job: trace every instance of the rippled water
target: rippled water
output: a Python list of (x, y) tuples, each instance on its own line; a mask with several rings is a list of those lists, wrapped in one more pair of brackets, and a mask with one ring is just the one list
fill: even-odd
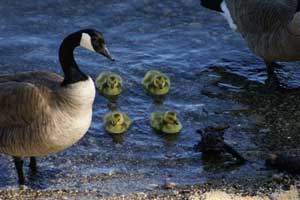
[[(109, 47), (117, 62), (112, 63), (97, 55), (82, 49), (76, 50), (76, 59), (81, 68), (95, 79), (101, 71), (110, 70), (121, 75), (125, 82), (125, 90), (118, 102), (119, 109), (128, 113), (134, 121), (133, 128), (121, 138), (113, 138), (103, 130), (102, 117), (109, 111), (106, 99), (97, 95), (94, 106), (93, 121), (88, 133), (80, 142), (64, 152), (39, 159), (39, 176), (28, 182), (30, 187), (49, 190), (59, 188), (84, 190), (93, 188), (107, 194), (149, 190), (156, 184), (160, 187), (167, 180), (183, 185), (202, 183), (216, 177), (256, 177), (252, 175), (268, 176), (268, 172), (258, 171), (263, 167), (261, 158), (250, 151), (275, 150), (278, 143), (287, 148), (295, 149), (300, 139), (297, 133), (300, 128), (298, 110), (299, 94), (265, 94), (263, 83), (266, 77), (263, 63), (249, 51), (238, 34), (231, 31), (223, 18), (216, 14), (203, 9), (196, 0), (163, 1), (157, 0), (90, 0), (22, 1), (2, 0), (0, 4), (0, 67), (1, 73), (36, 70), (48, 70), (62, 74), (58, 62), (57, 51), (61, 40), (69, 33), (85, 28), (94, 28), (103, 32)], [(231, 144), (244, 155), (253, 162), (229, 172), (212, 172), (203, 167), (201, 155), (194, 147), (201, 139), (195, 130), (217, 123), (227, 123), (231, 125), (225, 136), (227, 142)], [(163, 105), (155, 105), (150, 97), (146, 94), (141, 85), (141, 81), (145, 73), (151, 69), (158, 69), (169, 75), (172, 81), (172, 88)], [(184, 128), (178, 137), (170, 138), (157, 134), (149, 127), (149, 116), (152, 111), (172, 109), (178, 112)], [(2, 155), (0, 159), (0, 190), (17, 187), (15, 172), (10, 157)], [(289, 63), (281, 74), (287, 84), (294, 86), (299, 85), (300, 70), (295, 71), (296, 63)]]

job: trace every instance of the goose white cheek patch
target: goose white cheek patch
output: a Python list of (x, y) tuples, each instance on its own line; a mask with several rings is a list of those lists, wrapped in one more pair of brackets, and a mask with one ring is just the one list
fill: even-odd
[(229, 10), (226, 4), (225, 0), (221, 3), (221, 8), (223, 12), (222, 14), (228, 22), (230, 27), (234, 30), (237, 30), (237, 27), (235, 23), (234, 23)]
[(95, 51), (93, 47), (91, 42), (91, 38), (89, 34), (85, 33), (82, 33), (81, 39), (80, 42), (80, 46), (81, 46), (92, 51)]

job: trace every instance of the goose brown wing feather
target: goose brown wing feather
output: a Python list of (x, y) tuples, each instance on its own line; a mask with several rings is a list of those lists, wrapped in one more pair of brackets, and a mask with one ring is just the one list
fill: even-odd
[(0, 83), (0, 110), (1, 108), (0, 117), (0, 128), (14, 128), (30, 126), (34, 122), (37, 120), (42, 120), (45, 113), (49, 107), (43, 93), (43, 88), (39, 88), (31, 83), (18, 82), (8, 81), (10, 82)]
[(295, 13), (297, 5), (297, 1), (295, 0), (260, 0), (226, 0), (227, 3), (235, 22), (237, 25), (239, 30), (243, 32), (247, 32), (248, 34), (252, 33), (256, 34), (257, 33), (265, 33), (271, 31), (273, 31), (283, 25), (287, 25), (292, 19)]

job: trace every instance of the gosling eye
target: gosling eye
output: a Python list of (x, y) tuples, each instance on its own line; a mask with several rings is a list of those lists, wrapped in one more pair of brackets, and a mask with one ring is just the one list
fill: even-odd
[(173, 118), (171, 117), (168, 118), (169, 121), (173, 121)]

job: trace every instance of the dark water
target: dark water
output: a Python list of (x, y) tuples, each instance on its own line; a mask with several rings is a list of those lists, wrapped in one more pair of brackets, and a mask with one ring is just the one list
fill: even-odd
[[(175, 182), (181, 185), (190, 185), (204, 182), (217, 177), (254, 178), (268, 176), (268, 170), (264, 172), (260, 152), (275, 150), (281, 145), (279, 150), (296, 149), (300, 138), (298, 134), (300, 113), (299, 98), (297, 94), (271, 94), (265, 93), (263, 84), (266, 77), (263, 63), (248, 50), (244, 42), (237, 33), (232, 32), (221, 16), (201, 8), (197, 0), (162, 1), (158, 0), (90, 0), (22, 1), (2, 0), (0, 4), (0, 73), (37, 70), (48, 70), (62, 74), (58, 62), (57, 51), (61, 40), (69, 33), (85, 28), (94, 28), (103, 32), (109, 47), (117, 62), (112, 63), (97, 55), (82, 49), (75, 50), (77, 61), (83, 70), (95, 79), (101, 71), (110, 70), (121, 75), (125, 82), (125, 89), (118, 103), (121, 110), (127, 112), (134, 121), (133, 127), (123, 138), (115, 140), (103, 130), (102, 117), (109, 111), (106, 99), (98, 95), (95, 100), (93, 121), (89, 131), (80, 142), (64, 152), (39, 159), (40, 173), (34, 180), (29, 181), (29, 187), (48, 190), (60, 188), (81, 190), (96, 189), (108, 195), (118, 193), (125, 194), (129, 192), (151, 190), (155, 185), (162, 186), (166, 180)], [(252, 162), (229, 172), (216, 172), (208, 170), (202, 165), (201, 154), (193, 147), (202, 139), (194, 130), (218, 123), (227, 123), (232, 126), (225, 134), (226, 141), (232, 145)], [(172, 81), (172, 89), (163, 105), (154, 105), (152, 99), (146, 94), (141, 85), (142, 76), (150, 69), (158, 69), (169, 75)], [(178, 112), (184, 128), (178, 138), (169, 138), (156, 134), (149, 126), (149, 116), (152, 111), (172, 109)], [(10, 157), (2, 155), (0, 159), (0, 189), (17, 188), (15, 172)], [(299, 86), (300, 70), (295, 71), (296, 63), (289, 63), (285, 69), (280, 71), (284, 82), (292, 86)]]

